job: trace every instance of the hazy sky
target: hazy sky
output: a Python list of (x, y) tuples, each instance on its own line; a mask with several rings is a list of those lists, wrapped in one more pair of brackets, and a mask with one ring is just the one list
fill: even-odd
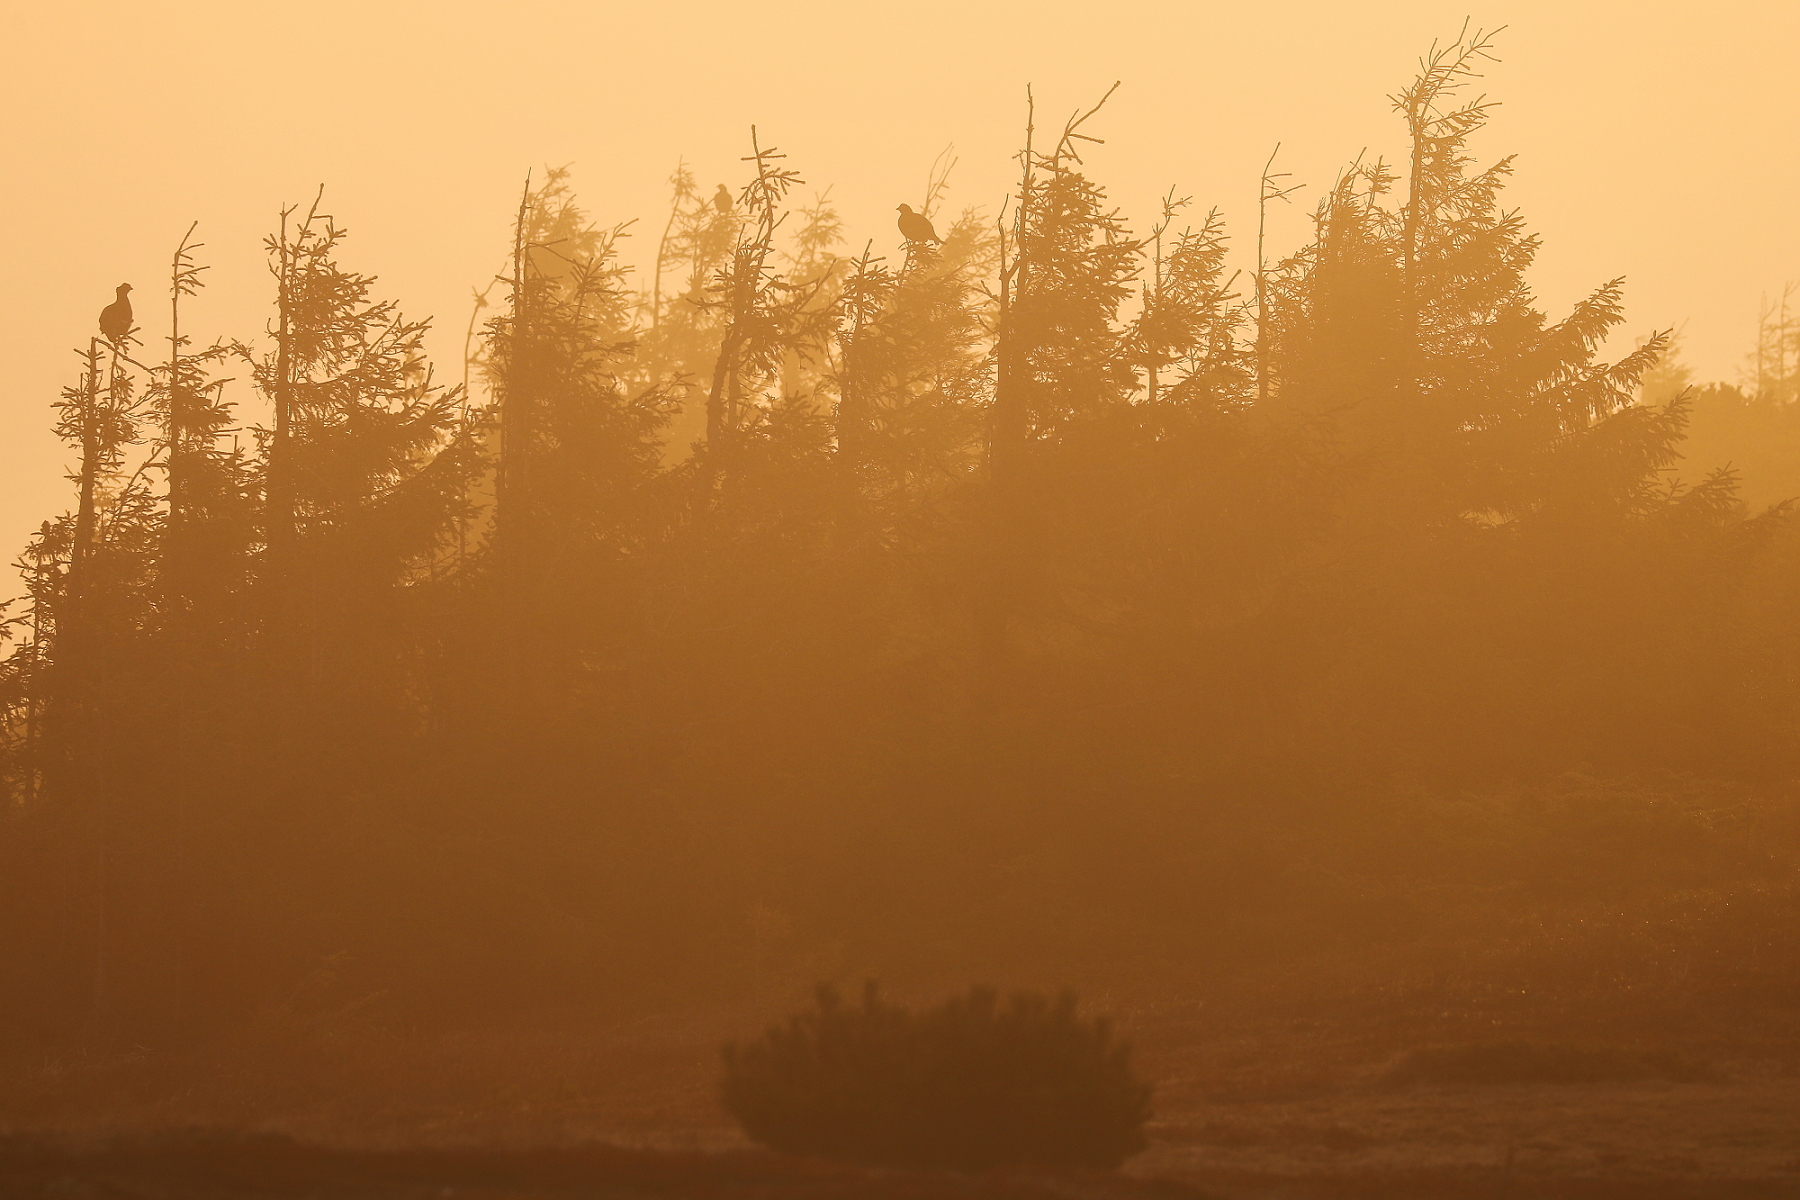
[(1752, 338), (1759, 296), (1800, 277), (1800, 119), (1791, 72), (1800, 19), (1788, 2), (1635, 3), (1499, 0), (1471, 10), (1435, 4), (1209, 3), (757, 3), (397, 2), (12, 4), (0, 39), (7, 283), (0, 333), (0, 555), (10, 556), (36, 522), (66, 504), (60, 472), (68, 456), (47, 433), (50, 401), (77, 374), (74, 354), (118, 282), (131, 281), (146, 337), (166, 334), (167, 259), (187, 225), (198, 218), (212, 290), (188, 311), (198, 336), (261, 334), (269, 288), (259, 245), (278, 209), (327, 185), (327, 206), (350, 231), (347, 263), (382, 277), (382, 294), (438, 321), (441, 370), (456, 376), (471, 291), (503, 264), (509, 218), (528, 168), (569, 163), (585, 204), (605, 223), (638, 217), (644, 243), (661, 227), (669, 172), (684, 157), (704, 185), (742, 182), (750, 122), (845, 213), (853, 240), (897, 251), (893, 205), (919, 199), (931, 161), (952, 142), (960, 159), (948, 204), (997, 207), (1012, 176), (1028, 82), (1049, 121), (1124, 81), (1097, 125), (1091, 169), (1141, 227), (1169, 186), (1225, 213), (1242, 247), (1253, 237), (1257, 174), (1275, 142), (1294, 181), (1310, 184), (1277, 227), (1277, 248), (1297, 242), (1319, 188), (1360, 151), (1394, 154), (1402, 138), (1386, 96), (1405, 83), (1420, 53), (1464, 22), (1505, 27), (1485, 89), (1503, 104), (1474, 148), (1485, 158), (1519, 155), (1512, 201), (1546, 240), (1535, 280), (1553, 312), (1602, 280), (1626, 275), (1630, 331), (1682, 326), (1688, 359), (1705, 377), (1733, 379)]

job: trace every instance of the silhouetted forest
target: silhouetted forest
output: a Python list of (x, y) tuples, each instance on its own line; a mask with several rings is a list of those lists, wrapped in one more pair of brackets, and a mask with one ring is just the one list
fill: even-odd
[(162, 284), (138, 279), (135, 334), (80, 338), (79, 374), (55, 404), (73, 499), (28, 545), (0, 686), (0, 1029), (11, 1044), (182, 1040), (276, 1008), (378, 1006), (416, 1022), (467, 1020), (630, 997), (734, 996), (821, 979), (928, 972), (1227, 971), (1248, 963), (1439, 941), (1485, 947), (1454, 968), (1515, 986), (1703, 988), (1718, 996), (1771, 997), (1800, 970), (1800, 828), (1791, 783), (1800, 767), (1800, 540), (1786, 513), (1800, 339), (1784, 318), (1764, 342), (1787, 347), (1749, 389), (1690, 388), (1659, 334), (1611, 362), (1600, 348), (1623, 319), (1621, 280), (1603, 283), (1566, 313), (1544, 313), (1526, 281), (1540, 244), (1503, 197), (1511, 166), (1471, 152), (1488, 108), (1465, 89), (1486, 51), (1478, 39), (1437, 54), (1394, 102), (1411, 150), (1399, 161), (1349, 165), (1319, 201), (1311, 241), (1235, 274), (1226, 224), (1174, 194), (1147, 225), (1117, 212), (1081, 157), (1105, 112), (1033, 126), (1006, 204), (950, 213), (941, 176), (916, 204), (934, 237), (855, 246), (826, 202), (803, 205), (795, 161), (758, 141), (735, 191), (678, 172), (651, 268), (634, 273), (558, 171), (527, 186), (503, 278), (470, 336), (469, 364), (428, 361), (424, 325), (341, 260), (347, 229), (322, 201), (283, 210), (268, 239), (270, 309), (240, 317), (244, 340), (199, 346), (183, 330), (206, 276), (191, 236)]

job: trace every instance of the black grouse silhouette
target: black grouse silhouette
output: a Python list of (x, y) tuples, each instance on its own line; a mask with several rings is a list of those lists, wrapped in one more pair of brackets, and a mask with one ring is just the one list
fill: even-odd
[(907, 242), (941, 242), (928, 217), (913, 210), (910, 205), (902, 203), (898, 207), (899, 214), (898, 227)]
[(725, 184), (720, 183), (712, 202), (715, 209), (721, 215), (729, 214), (733, 208), (733, 200)]
[(116, 344), (123, 342), (133, 327), (133, 311), (127, 294), (131, 291), (131, 284), (123, 283), (117, 287), (115, 301), (104, 308), (99, 315), (99, 326), (102, 333), (108, 340)]

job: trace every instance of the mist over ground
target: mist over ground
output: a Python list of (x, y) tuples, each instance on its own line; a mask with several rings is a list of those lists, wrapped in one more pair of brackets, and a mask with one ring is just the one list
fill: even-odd
[[(398, 7), (322, 58), (308, 49), (337, 25), (161, 24), (95, 92), (23, 72), (56, 122), (129, 94), (149, 51), (187, 47), (146, 94), (211, 121), (91, 147), (79, 170), (132, 178), (128, 204), (93, 175), (67, 199), (15, 188), (5, 203), (104, 232), (17, 245), (59, 260), (5, 331), (46, 433), (16, 442), (20, 579), (0, 681), (0, 1129), (0, 1169), (47, 1196), (66, 1184), (389, 1196), (479, 1181), (545, 1197), (603, 1178), (621, 1194), (701, 1196), (753, 1177), (768, 1194), (1042, 1195), (1075, 1169), (1095, 1195), (1196, 1195), (1509, 1194), (1779, 1195), (1794, 1182), (1800, 1053), (1800, 528), (1800, 312), (1776, 279), (1794, 236), (1767, 163), (1651, 189), (1608, 157), (1650, 142), (1662, 157), (1730, 153), (1745, 123), (1720, 117), (1697, 139), (1620, 99), (1646, 96), (1651, 48), (1681, 47), (1712, 106), (1759, 86), (1712, 60), (1722, 24), (1630, 23), (1565, 13), (1548, 33), (1365, 25), (1290, 36), (1316, 70), (1250, 36), (1280, 14), (1209, 17), (1207, 46), (1256, 45), (1217, 77), (1113, 62), (1175, 35), (1047, 23), (924, 35), (931, 11), (793, 22), (726, 13), (681, 43), (666, 14), (616, 17), (685, 65), (631, 91), (574, 50), (594, 16), (509, 22), (486, 45), (493, 71), (457, 73), (449, 132), (398, 84), (469, 54), (475, 17), (450, 8), (408, 40)], [(329, 176), (260, 211), (261, 190), (328, 165)], [(25, 161), (67, 162), (45, 127), (25, 127)], [(101, 63), (140, 18), (124, 14), (86, 46)], [(1033, 102), (977, 53), (1011, 48)], [(1703, 287), (1669, 263), (1719, 245)], [(1053, 1132), (997, 1132), (1016, 1102)], [(681, 148), (698, 112), (735, 128)], [(303, 118), (284, 79), (323, 90)], [(980, 62), (927, 87), (929, 63)], [(597, 148), (567, 170), (557, 140)]]

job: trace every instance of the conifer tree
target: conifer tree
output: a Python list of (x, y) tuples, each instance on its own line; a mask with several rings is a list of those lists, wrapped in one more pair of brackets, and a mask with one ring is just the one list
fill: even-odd
[(219, 884), (219, 871), (207, 858), (246, 756), (246, 740), (235, 719), (250, 691), (242, 664), (250, 633), (247, 590), (255, 525), (251, 478), (240, 453), (219, 443), (235, 416), (223, 393), (228, 380), (210, 376), (237, 348), (221, 342), (194, 352), (182, 321), (183, 301), (200, 295), (204, 267), (195, 263), (192, 225), (171, 256), (167, 356), (154, 375), (147, 395), (167, 487), (155, 557), (156, 642), (144, 664), (163, 681), (160, 697), (138, 706), (138, 717), (150, 726), (136, 756), (139, 794), (157, 797), (166, 858), (151, 889), (159, 902), (144, 906), (161, 965), (154, 985), (162, 995), (168, 1025), (177, 1031), (191, 1025), (194, 959), (205, 951), (192, 934), (197, 914)]
[(1066, 616), (1045, 538), (1073, 509), (1053, 513), (1055, 462), (1083, 453), (1080, 448), (1122, 415), (1136, 386), (1125, 327), (1117, 318), (1138, 274), (1139, 243), (1128, 235), (1120, 215), (1108, 205), (1104, 190), (1086, 176), (1078, 143), (1100, 141), (1082, 130), (1116, 89), (1116, 84), (1093, 107), (1070, 118), (1048, 152), (1033, 146), (1035, 119), (1029, 121), (1011, 227), (1003, 232), (994, 356), (994, 389), (987, 449), (989, 508), (988, 578), (977, 606), (977, 636), (989, 674), (1003, 674), (1010, 654), (1008, 627), (1020, 617)]
[(228, 380), (209, 378), (208, 369), (223, 363), (235, 348), (223, 342), (195, 352), (181, 322), (182, 301), (200, 294), (204, 267), (195, 263), (192, 226), (173, 254), (170, 277), (170, 327), (167, 358), (151, 386), (150, 401), (157, 420), (167, 483), (166, 516), (159, 574), (170, 621), (199, 603), (212, 609), (216, 620), (226, 592), (241, 584), (250, 539), (244, 494), (247, 486), (239, 454), (220, 446), (220, 438), (234, 420), (233, 408), (222, 397)]
[[(775, 148), (761, 148), (753, 126), (751, 162), (757, 174), (743, 190), (739, 204), (744, 222), (728, 262), (709, 286), (707, 303), (719, 308), (724, 325), (706, 396), (706, 451), (697, 467), (702, 508), (717, 504), (721, 487), (733, 488), (753, 457), (784, 456), (789, 442), (798, 439), (802, 454), (822, 448), (822, 416), (811, 400), (781, 394), (783, 360), (818, 353), (833, 315), (813, 302), (835, 271), (799, 284), (775, 268), (777, 230), (786, 221), (785, 197), (801, 180), (797, 172), (779, 165), (786, 156)], [(829, 229), (829, 220), (814, 229)]]
[(844, 314), (839, 333), (837, 448), (840, 464), (853, 492), (904, 513), (968, 483), (979, 460), (984, 409), (990, 388), (991, 366), (987, 360), (988, 312), (981, 289), (994, 260), (994, 241), (981, 214), (971, 210), (952, 224), (940, 248), (910, 243), (900, 271), (892, 272), (868, 250), (853, 264), (844, 286)]
[[(1644, 654), (1625, 650), (1643, 631), (1585, 626), (1583, 636), (1517, 654), (1536, 669), (1501, 667), (1492, 647), (1524, 635), (1537, 602), (1493, 586), (1474, 563), (1493, 553), (1537, 559), (1540, 571), (1583, 574), (1593, 599), (1608, 588), (1587, 572), (1594, 545), (1636, 542), (1665, 504), (1706, 505), (1700, 492), (1683, 500), (1661, 484), (1686, 419), (1682, 402), (1657, 409), (1636, 404), (1637, 385), (1667, 344), (1659, 335), (1611, 364), (1598, 360), (1601, 344), (1621, 319), (1622, 283), (1609, 281), (1557, 321), (1540, 313), (1525, 277), (1539, 243), (1499, 201), (1511, 160), (1474, 170), (1467, 146), (1491, 106), (1457, 98), (1488, 53), (1489, 40), (1477, 31), (1427, 56), (1416, 82), (1394, 98), (1410, 135), (1406, 196), (1394, 206), (1395, 175), (1382, 163), (1352, 168), (1320, 203), (1314, 244), (1282, 264), (1270, 278), (1272, 409), (1332, 430), (1347, 480), (1335, 512), (1344, 525), (1327, 570), (1336, 580), (1337, 619), (1348, 622), (1338, 673), (1394, 698), (1390, 710), (1360, 714), (1383, 727), (1348, 732), (1361, 746), (1388, 745), (1416, 770), (1475, 769), (1463, 746), (1499, 742), (1524, 755), (1596, 737), (1595, 709), (1557, 682), (1570, 676), (1566, 663)], [(1444, 695), (1483, 678), (1484, 704), (1452, 711)], [(1495, 740), (1493, 731), (1510, 723), (1518, 735)]]
[(1028, 145), (1007, 251), (998, 340), (993, 455), (1022, 457), (1032, 443), (1054, 440), (1062, 431), (1102, 416), (1131, 390), (1130, 374), (1121, 354), (1123, 334), (1116, 317), (1137, 276), (1139, 243), (1130, 237), (1119, 214), (1108, 206), (1104, 191), (1085, 175), (1077, 143), (1100, 141), (1081, 130), (1110, 97), (1115, 85), (1099, 103), (1067, 122), (1051, 151), (1041, 152)]
[(54, 860), (71, 884), (60, 893), (62, 926), (71, 932), (65, 999), (91, 1034), (111, 1037), (129, 1011), (130, 993), (120, 986), (121, 918), (130, 919), (130, 887), (121, 869), (141, 847), (142, 813), (136, 793), (122, 777), (134, 741), (127, 723), (132, 697), (130, 668), (149, 616), (146, 604), (156, 523), (145, 471), (130, 462), (133, 449), (144, 441), (144, 407), (127, 348), (138, 341), (130, 335), (105, 348), (94, 338), (83, 352), (81, 378), (57, 401), (55, 431), (76, 453), (74, 511), (45, 525), (25, 553), (30, 575), (33, 636), (24, 651), (33, 691), (27, 713), (34, 727), (26, 747), (36, 759), (26, 767), (58, 820)]
[(616, 657), (620, 626), (594, 640), (593, 605), (603, 595), (602, 610), (615, 615), (629, 610), (624, 580), (651, 537), (654, 521), (647, 505), (648, 485), (660, 469), (661, 434), (674, 409), (672, 388), (635, 380), (630, 363), (636, 335), (628, 272), (617, 257), (624, 229), (598, 230), (575, 203), (564, 172), (555, 172), (523, 201), (517, 232), (509, 312), (489, 323), (487, 356), (500, 429), (495, 524), (490, 569), (495, 572), (514, 671), (533, 674), (528, 686), (540, 692), (531, 709), (568, 695), (576, 672), (594, 655)]
[(731, 258), (744, 217), (737, 204), (723, 205), (701, 193), (684, 164), (671, 176), (672, 196), (670, 213), (659, 242), (647, 318), (639, 335), (637, 351), (626, 365), (632, 383), (638, 390), (661, 383), (674, 387), (683, 403), (673, 415), (665, 444), (665, 457), (672, 461), (686, 458), (705, 437), (705, 386), (718, 359), (725, 309), (708, 301), (707, 288)]
[(422, 346), (428, 323), (403, 319), (395, 302), (372, 299), (375, 278), (347, 270), (338, 263), (345, 232), (315, 199), (304, 215), (284, 209), (280, 231), (265, 241), (277, 287), (272, 349), (252, 362), (254, 381), (273, 409), (273, 424), (258, 432), (262, 461), (261, 641), (272, 678), (269, 734), (281, 748), (277, 759), (302, 759), (310, 770), (322, 764), (303, 748), (320, 739), (338, 739), (331, 763), (337, 771), (365, 770), (390, 732), (417, 719), (406, 713), (405, 643), (397, 608), (409, 583), (426, 573), (458, 528), (475, 459), (471, 439), (454, 437), (461, 414), (460, 392), (436, 383)]
[(1662, 343), (1656, 340), (1611, 368), (1596, 367), (1592, 354), (1620, 316), (1620, 281), (1613, 281), (1591, 295), (1561, 322), (1549, 323), (1536, 309), (1525, 275), (1539, 247), (1518, 214), (1500, 208), (1499, 193), (1511, 171), (1510, 158), (1472, 173), (1466, 144), (1492, 107), (1481, 99), (1446, 108), (1488, 55), (1490, 39), (1477, 31), (1427, 57), (1418, 80), (1394, 99), (1412, 138), (1407, 196), (1397, 209), (1385, 205), (1396, 179), (1383, 163), (1352, 168), (1320, 204), (1316, 244), (1282, 266), (1273, 309), (1278, 402), (1314, 414), (1330, 413), (1350, 454), (1368, 457), (1371, 497), (1407, 523), (1514, 515), (1536, 504), (1533, 475), (1507, 465), (1542, 454), (1632, 403), (1636, 377), (1654, 361)]
[(1761, 305), (1756, 334), (1756, 345), (1749, 364), (1748, 383), (1750, 392), (1762, 403), (1780, 406), (1790, 406), (1800, 399), (1800, 319), (1791, 312), (1796, 286), (1790, 283), (1784, 287), (1779, 297), (1773, 300), (1765, 298)]

